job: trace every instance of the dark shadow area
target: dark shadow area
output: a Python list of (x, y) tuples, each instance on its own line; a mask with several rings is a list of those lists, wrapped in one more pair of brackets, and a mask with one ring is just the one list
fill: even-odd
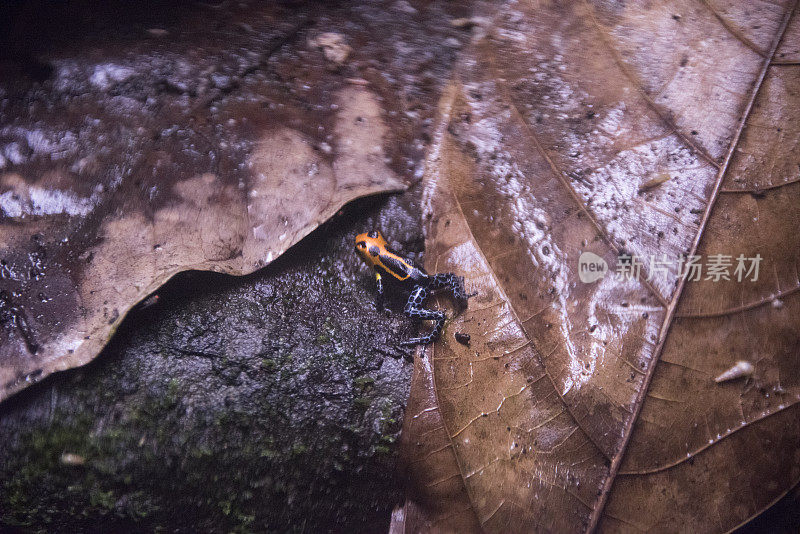
[(736, 534), (794, 534), (800, 531), (800, 502), (798, 499), (798, 488), (796, 487), (772, 506), (754, 519), (746, 525), (736, 530)]

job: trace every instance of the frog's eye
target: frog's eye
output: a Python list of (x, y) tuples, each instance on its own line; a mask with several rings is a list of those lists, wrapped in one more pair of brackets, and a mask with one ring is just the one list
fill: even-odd
[(366, 248), (366, 243), (363, 241), (361, 241), (356, 244), (356, 247), (362, 249)]
[(380, 236), (379, 232), (373, 230), (368, 233), (368, 237), (373, 238), (377, 238)]

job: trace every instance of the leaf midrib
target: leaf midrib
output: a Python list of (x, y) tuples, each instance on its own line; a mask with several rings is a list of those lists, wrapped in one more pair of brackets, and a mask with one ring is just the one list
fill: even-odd
[[(633, 413), (623, 433), (622, 443), (619, 450), (613, 459), (609, 471), (587, 528), (587, 532), (595, 532), (598, 526), (632, 434), (633, 427), (638, 418), (660, 357), (686, 282), (686, 278), (679, 278), (679, 282), (669, 305), (659, 333), (659, 340), (654, 350), (652, 360), (633, 405)], [(716, 178), (713, 190), (694, 239), (690, 251), (690, 255), (695, 255), (719, 194), (723, 182), (753, 107), (776, 51), (784, 36), (789, 23), (797, 6), (798, 0), (795, 0), (786, 12), (770, 49), (764, 60), (737, 128)]]

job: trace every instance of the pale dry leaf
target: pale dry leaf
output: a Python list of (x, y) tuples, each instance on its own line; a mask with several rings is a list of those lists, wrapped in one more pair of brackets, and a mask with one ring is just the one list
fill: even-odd
[[(404, 190), (405, 185), (385, 163), (382, 143), (387, 132), (376, 97), (364, 87), (347, 86), (336, 95), (338, 110), (335, 119), (336, 144), (333, 159), (323, 154), (300, 132), (287, 127), (265, 128), (240, 169), (183, 176), (175, 170), (181, 166), (180, 153), (149, 153), (140, 173), (123, 177), (109, 187), (83, 182), (81, 174), (59, 165), (34, 164), (1, 175), (0, 257), (2, 262), (0, 311), (15, 328), (4, 329), (0, 347), (0, 400), (50, 373), (87, 363), (98, 354), (129, 309), (179, 271), (198, 269), (239, 275), (253, 272), (274, 260), (351, 200), (376, 193)], [(119, 162), (106, 164), (109, 171)]]

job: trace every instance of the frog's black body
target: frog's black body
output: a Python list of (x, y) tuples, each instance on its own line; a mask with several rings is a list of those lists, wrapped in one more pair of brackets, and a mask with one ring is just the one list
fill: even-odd
[(434, 328), (429, 334), (411, 339), (401, 343), (401, 345), (429, 344), (440, 337), (446, 317), (443, 311), (431, 310), (422, 307), (429, 292), (441, 289), (450, 289), (460, 310), (466, 309), (469, 297), (473, 296), (465, 293), (463, 277), (450, 273), (442, 273), (430, 275), (410, 261), (401, 257), (389, 248), (388, 244), (378, 231), (368, 232), (356, 236), (356, 250), (363, 259), (375, 269), (378, 294), (378, 306), (382, 307), (385, 277), (393, 285), (399, 285), (410, 289), (410, 295), (404, 310), (406, 315), (417, 320), (434, 320)]

